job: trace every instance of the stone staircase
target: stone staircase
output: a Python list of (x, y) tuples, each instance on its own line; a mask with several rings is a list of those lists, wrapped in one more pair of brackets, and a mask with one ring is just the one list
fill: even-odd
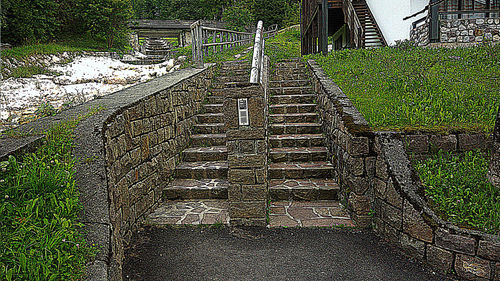
[(191, 140), (190, 147), (186, 149), (182, 152), (182, 162), (176, 167), (174, 179), (163, 191), (164, 199), (171, 200), (210, 199), (227, 199), (228, 180), (227, 179), (228, 169), (225, 127), (223, 109), (224, 93), (225, 89), (235, 87), (242, 83), (248, 83), (250, 70), (250, 65), (246, 62), (233, 61), (235, 62), (226, 62), (222, 64), (219, 75), (216, 78), (201, 112), (196, 116), (197, 122), (194, 126), (194, 132), (191, 136)]
[(380, 47), (387, 46), (387, 44), (379, 27), (369, 7), (365, 1), (361, 0), (353, 3), (354, 8), (363, 28), (364, 32), (362, 40), (364, 48), (376, 48)]
[(269, 91), (270, 95), (269, 120), (269, 181), (270, 196), (272, 201), (287, 200), (304, 200), (308, 201), (323, 200), (338, 200), (339, 185), (333, 178), (334, 174), (334, 167), (328, 160), (328, 154), (315, 104), (316, 95), (313, 91), (304, 63), (298, 60), (292, 60), (277, 63), (271, 78)]

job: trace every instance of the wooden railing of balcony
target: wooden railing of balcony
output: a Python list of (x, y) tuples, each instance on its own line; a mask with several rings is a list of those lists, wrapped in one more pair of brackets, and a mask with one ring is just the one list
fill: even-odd
[(351, 46), (357, 48), (363, 48), (363, 30), (362, 25), (357, 15), (353, 5), (352, 0), (343, 0), (343, 6), (342, 6), (344, 13), (344, 20), (347, 24), (349, 29), (350, 39)]

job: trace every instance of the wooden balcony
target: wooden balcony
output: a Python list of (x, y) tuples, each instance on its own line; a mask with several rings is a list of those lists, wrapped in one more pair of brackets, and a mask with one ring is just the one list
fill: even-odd
[(329, 9), (338, 8), (342, 8), (342, 6), (343, 0), (328, 0), (328, 7)]

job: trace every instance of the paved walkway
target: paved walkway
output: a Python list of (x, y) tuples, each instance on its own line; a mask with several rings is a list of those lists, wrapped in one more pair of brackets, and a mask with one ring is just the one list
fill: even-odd
[(228, 207), (227, 200), (192, 200), (190, 201), (169, 201), (164, 203), (151, 214), (148, 217), (146, 222), (149, 224), (163, 225), (168, 224), (180, 225), (221, 224), (229, 224)]
[[(324, 200), (315, 202), (303, 201), (285, 201), (271, 202), (270, 208), (269, 227), (353, 227), (355, 226), (347, 213), (343, 209), (337, 201)], [(229, 224), (228, 205), (227, 200), (206, 200), (169, 201), (164, 203), (151, 214), (147, 217), (147, 224), (162, 225), (194, 225)]]
[(437, 275), (427, 270), (420, 265), (405, 258), (400, 253), (381, 241), (372, 233), (349, 229), (315, 228), (231, 228), (218, 225), (217, 227), (197, 227), (169, 226), (159, 227), (147, 226), (133, 237), (132, 247), (126, 250), (126, 258), (124, 266), (124, 280), (364, 280), (448, 280), (443, 276)]

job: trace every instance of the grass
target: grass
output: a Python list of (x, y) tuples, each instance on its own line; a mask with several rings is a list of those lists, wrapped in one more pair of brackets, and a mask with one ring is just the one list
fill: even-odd
[(267, 56), (269, 56), (271, 62), (274, 63), (283, 60), (300, 57), (301, 56), (300, 43), (300, 31), (299, 27), (292, 27), (285, 30), (280, 31), (275, 37), (267, 39), (265, 42), (265, 46), (264, 51)]
[(88, 36), (87, 37), (69, 38), (56, 42), (40, 44), (36, 44), (20, 46), (5, 50), (1, 50), (1, 56), (5, 58), (23, 59), (29, 56), (35, 55), (46, 54), (55, 54), (65, 52), (95, 51), (109, 51), (104, 40), (98, 40)]
[(28, 78), (34, 76), (32, 75), (45, 74), (53, 74), (55, 73), (51, 71), (46, 68), (38, 66), (19, 66), (21, 67), (14, 68), (10, 74), (6, 76), (6, 78), (10, 77), (17, 78)]
[(367, 50), (345, 50), (332, 52), (327, 56), (316, 54), (307, 57), (316, 60), (329, 76), (337, 83), (375, 130), (416, 131), (445, 133), (453, 131), (482, 132), (490, 133), (493, 129), (497, 110), (500, 100), (500, 46), (481, 45), (477, 47), (452, 49), (440, 48), (423, 48), (408, 46), (400, 48), (389, 47)]
[(454, 155), (449, 153), (439, 152), (432, 157), (425, 160), (417, 161), (415, 166), (425, 187), (425, 193), (429, 203), (432, 208), (445, 219), (458, 225), (463, 227), (481, 230), (493, 234), (500, 234), (500, 190), (486, 180), (486, 176), (488, 169), (488, 163), (489, 155), (479, 151), (471, 151), (460, 155)]
[(0, 280), (76, 280), (82, 278), (86, 262), (96, 253), (95, 247), (87, 244), (80, 230), (83, 224), (77, 221), (77, 217), (82, 208), (79, 202), (79, 194), (74, 177), (74, 165), (76, 160), (72, 157), (73, 137), (73, 130), (81, 120), (97, 112), (100, 108), (92, 108), (87, 114), (70, 121), (58, 124), (45, 133), (43, 144), (35, 152), (21, 156), (17, 159), (11, 155), (6, 162), (0, 162), (0, 214)]

